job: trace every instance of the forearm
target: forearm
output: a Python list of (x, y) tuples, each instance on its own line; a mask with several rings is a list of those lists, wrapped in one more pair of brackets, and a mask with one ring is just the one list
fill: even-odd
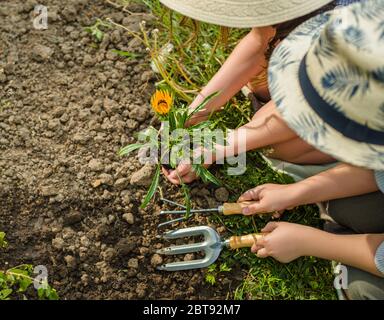
[(384, 234), (347, 235), (337, 235), (329, 233), (313, 228), (308, 227), (308, 231), (302, 240), (304, 246), (303, 251), (305, 256), (313, 256), (329, 260), (337, 261), (343, 264), (357, 268), (382, 277), (384, 276), (377, 268), (375, 264), (375, 255), (378, 247), (384, 240)]
[(378, 187), (375, 179), (374, 172), (371, 170), (361, 168), (346, 164), (341, 164), (336, 167), (297, 183), (293, 187), (295, 188), (297, 197), (294, 201), (293, 205), (300, 205), (313, 203), (337, 199), (350, 197), (369, 193), (377, 191)]
[(235, 130), (228, 134), (226, 146), (216, 145), (216, 151), (215, 160), (221, 159), (223, 157), (229, 157), (234, 156), (242, 152), (253, 150), (290, 140), (296, 138), (297, 136), (286, 124), (276, 109), (274, 102), (271, 101), (263, 107), (252, 120), (252, 121), (238, 129)]
[(218, 109), (227, 102), (255, 75), (261, 72), (266, 67), (265, 54), (269, 41), (274, 35), (274, 30), (270, 27), (253, 29), (246, 37), (244, 37), (231, 54), (221, 68), (196, 98), (190, 107), (195, 108), (208, 96), (216, 92), (220, 92), (220, 94), (210, 102), (205, 110), (198, 113), (197, 116), (202, 117), (207, 116), (213, 111)]

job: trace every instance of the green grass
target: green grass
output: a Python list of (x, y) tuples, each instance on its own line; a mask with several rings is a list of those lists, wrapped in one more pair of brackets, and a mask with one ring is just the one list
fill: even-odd
[[(157, 18), (158, 33), (154, 34), (143, 28), (145, 44), (149, 49), (151, 59), (156, 59), (164, 46), (170, 43), (174, 44), (174, 50), (161, 63), (162, 73), (156, 87), (172, 91), (177, 99), (186, 103), (192, 101), (194, 96), (211, 78), (221, 66), (240, 38), (245, 34), (248, 30), (229, 30), (207, 24), (194, 22), (168, 10), (160, 4), (158, 0), (141, 0)], [(242, 283), (235, 291), (227, 293), (229, 298), (240, 299), (337, 299), (333, 287), (333, 279), (330, 262), (311, 257), (301, 258), (289, 264), (281, 264), (272, 259), (259, 259), (246, 248), (235, 252), (224, 250), (216, 266), (208, 269), (206, 279), (211, 285), (215, 285), (216, 277), (224, 275), (239, 266), (249, 271)], [(241, 176), (229, 176), (225, 174), (226, 166), (217, 166), (212, 170), (231, 191), (231, 200), (235, 201), (242, 192), (264, 183), (291, 183), (292, 179), (274, 171), (263, 161), (258, 152), (250, 152), (247, 156), (247, 172)], [(230, 101), (223, 111), (214, 115), (212, 119), (216, 128), (236, 128), (249, 121), (253, 113), (249, 102), (239, 95)], [(271, 219), (268, 217), (247, 217), (239, 216), (223, 218), (215, 215), (214, 222), (224, 225), (229, 232), (240, 235), (259, 231)], [(317, 209), (312, 206), (303, 206), (285, 214), (281, 220), (320, 227), (321, 223)]]

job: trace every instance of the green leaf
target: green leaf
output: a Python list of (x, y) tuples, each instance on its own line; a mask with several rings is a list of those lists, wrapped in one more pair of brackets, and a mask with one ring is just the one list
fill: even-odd
[(224, 263), (220, 265), (220, 272), (229, 272), (233, 269), (231, 268), (225, 263)]
[(10, 294), (14, 291), (11, 290), (13, 289), (7, 288), (0, 291), (0, 300), (7, 300)]
[(8, 272), (13, 274), (14, 276), (18, 277), (22, 277), (29, 276), (29, 273), (27, 271), (16, 268), (12, 268), (14, 269), (9, 269)]
[(214, 285), (216, 282), (216, 278), (214, 274), (208, 273), (207, 273), (205, 277), (206, 282), (212, 285)]
[(143, 202), (140, 207), (142, 209), (146, 207), (153, 197), (157, 189), (159, 183), (160, 175), (160, 168), (161, 168), (160, 164), (159, 164), (156, 169), (156, 171), (153, 179), (147, 194)]
[(135, 59), (141, 57), (141, 55), (125, 51), (119, 50), (113, 49), (115, 50), (110, 50), (117, 55), (130, 59)]
[(46, 289), (40, 288), (36, 291), (38, 291), (38, 298), (40, 299), (44, 299), (45, 297)]
[(0, 248), (5, 248), (7, 245), (8, 244), (6, 240), (5, 239), (6, 236), (5, 232), (0, 232)]
[(212, 182), (213, 183), (217, 185), (221, 185), (221, 182), (211, 173), (206, 168), (201, 165), (197, 164), (199, 165), (193, 165), (193, 168), (198, 176), (202, 179), (204, 183)]
[(182, 189), (184, 194), (185, 202), (186, 212), (185, 217), (187, 220), (190, 216), (191, 205), (191, 201), (190, 194), (188, 186), (184, 183), (182, 181)]
[(28, 288), (33, 282), (30, 278), (27, 278), (25, 277), (19, 281), (19, 290), (17, 291), (21, 292), (25, 292)]
[(145, 145), (141, 144), (131, 144), (121, 149), (118, 154), (120, 156), (124, 156), (129, 154), (134, 151), (139, 149)]
[(50, 291), (49, 292), (48, 296), (46, 297), (50, 300), (58, 300), (60, 299), (58, 294), (57, 293), (56, 289), (53, 288), (49, 286)]
[(212, 122), (210, 121), (203, 121), (205, 122), (201, 122), (195, 125), (188, 128), (188, 131), (197, 130), (197, 129), (202, 130), (211, 126), (212, 124)]
[(220, 92), (216, 92), (210, 95), (206, 98), (204, 100), (201, 104), (197, 107), (188, 115), (186, 120), (190, 119), (192, 116), (204, 108), (214, 97), (218, 96)]

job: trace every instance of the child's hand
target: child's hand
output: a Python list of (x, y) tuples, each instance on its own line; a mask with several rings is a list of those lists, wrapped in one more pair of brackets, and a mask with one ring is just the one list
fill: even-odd
[[(181, 180), (184, 183), (188, 184), (198, 179), (198, 177), (194, 171), (192, 165), (189, 161), (188, 163), (181, 161), (180, 163), (175, 170), (167, 170), (164, 168), (162, 169), (163, 173), (168, 180), (172, 183), (177, 185), (181, 184)], [(204, 148), (197, 148), (199, 149), (193, 151), (194, 155), (194, 158), (197, 158), (201, 156), (203, 152), (206, 152), (211, 153), (211, 151), (203, 149)], [(204, 164), (204, 165), (207, 169), (210, 165), (211, 164)]]
[(193, 170), (192, 165), (190, 164), (181, 163), (175, 170), (167, 170), (163, 166), (162, 171), (165, 177), (172, 183), (176, 185), (177, 185), (181, 184), (181, 180), (182, 182), (187, 184), (192, 182), (198, 178), (194, 171)]
[(302, 256), (306, 255), (306, 251), (305, 246), (309, 244), (306, 240), (316, 229), (302, 225), (284, 222), (272, 222), (267, 224), (263, 230), (262, 228), (262, 233), (268, 233), (251, 248), (252, 252), (256, 253), (259, 258), (272, 257), (282, 263), (288, 263)]
[(273, 184), (266, 184), (257, 187), (246, 192), (238, 199), (238, 202), (251, 201), (257, 201), (257, 203), (249, 206), (243, 209), (243, 215), (249, 215), (266, 213), (281, 212), (287, 209), (290, 209), (298, 205), (297, 200), (298, 193), (296, 190), (296, 184), (283, 185)]

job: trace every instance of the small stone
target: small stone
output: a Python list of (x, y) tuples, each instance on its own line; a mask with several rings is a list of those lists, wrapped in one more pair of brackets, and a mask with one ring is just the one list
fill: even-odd
[(136, 129), (139, 125), (139, 123), (137, 121), (132, 119), (128, 119), (126, 122), (126, 126), (127, 128), (133, 130), (131, 129)]
[(88, 166), (91, 171), (98, 172), (103, 171), (104, 167), (101, 161), (96, 159), (93, 159), (89, 161)]
[(64, 215), (63, 222), (64, 226), (69, 226), (80, 222), (83, 218), (82, 214), (80, 212), (76, 211), (73, 211), (71, 212), (65, 216)]
[(68, 255), (64, 257), (64, 259), (68, 268), (73, 269), (75, 269), (77, 264), (76, 261), (76, 260), (73, 256), (69, 255)]
[(155, 77), (155, 75), (153, 71), (149, 70), (148, 71), (144, 71), (141, 76), (141, 81), (145, 83), (150, 81), (154, 79)]
[(114, 183), (115, 188), (119, 190), (123, 190), (128, 186), (129, 182), (130, 181), (126, 178), (121, 178), (117, 180), (116, 179), (115, 185)]
[(7, 81), (7, 78), (5, 74), (3, 69), (0, 69), (0, 83), (3, 83)]
[(116, 219), (115, 215), (111, 215), (113, 214), (109, 215), (108, 216), (108, 224), (113, 224), (114, 223)]
[(83, 274), (81, 277), (81, 281), (84, 286), (87, 286), (89, 283), (89, 278), (88, 274)]
[(92, 180), (91, 185), (94, 189), (95, 188), (99, 187), (102, 183), (100, 179), (97, 179), (93, 181)]
[(136, 293), (139, 299), (142, 299), (146, 296), (147, 286), (148, 288), (147, 284), (143, 283), (139, 283), (136, 289)]
[(49, 60), (53, 54), (54, 52), (54, 50), (46, 46), (42, 45), (35, 45), (32, 50), (32, 56), (35, 61), (41, 62), (45, 62)]
[(116, 250), (112, 248), (109, 248), (107, 249), (103, 252), (102, 253), (103, 260), (108, 261), (109, 261), (113, 260), (116, 255)]
[(58, 237), (52, 240), (52, 245), (55, 249), (60, 250), (62, 250), (64, 248), (65, 244), (64, 240), (62, 238)]
[(227, 189), (223, 187), (216, 189), (215, 194), (215, 198), (220, 202), (227, 202), (229, 197), (229, 193)]
[(147, 163), (145, 166), (138, 171), (133, 174), (130, 181), (131, 185), (135, 185), (140, 186), (149, 187), (151, 184), (155, 168), (153, 165)]
[(158, 254), (154, 254), (151, 259), (151, 264), (154, 268), (155, 267), (159, 265), (162, 264), (163, 260), (163, 258)]
[(107, 114), (111, 114), (116, 113), (119, 109), (118, 103), (115, 101), (108, 98), (105, 98), (104, 101), (104, 105), (103, 103), (104, 109), (107, 113)]
[(112, 175), (104, 173), (99, 176), (99, 180), (101, 181), (101, 184), (109, 186), (112, 186), (113, 184), (113, 179)]
[(85, 134), (80, 132), (76, 132), (78, 133), (75, 133), (72, 139), (75, 143), (82, 144), (86, 144), (89, 139), (89, 137)]
[(131, 198), (129, 192), (126, 190), (125, 190), (121, 192), (121, 199), (123, 204), (125, 205), (129, 205), (131, 202)]
[(127, 213), (123, 214), (122, 218), (128, 223), (132, 225), (134, 224), (134, 217), (132, 213)]
[(148, 115), (148, 110), (144, 107), (135, 107), (129, 114), (129, 116), (130, 118), (138, 121), (141, 122), (145, 121)]
[(192, 253), (188, 254), (186, 254), (184, 258), (184, 261), (193, 261), (195, 259), (195, 255)]
[(137, 240), (131, 237), (132, 238), (126, 238), (122, 239), (117, 243), (116, 248), (117, 251), (120, 256), (124, 256), (129, 254), (130, 253), (136, 248), (137, 244)]
[(90, 240), (87, 238), (89, 237), (83, 236), (80, 238), (80, 241), (81, 245), (85, 247), (89, 247), (90, 245)]
[(57, 195), (58, 193), (58, 192), (54, 186), (44, 186), (40, 188), (41, 192), (41, 195), (46, 197), (53, 196)]
[(84, 56), (83, 63), (84, 66), (89, 67), (93, 66), (95, 64), (95, 60), (92, 56), (87, 54), (87, 55)]
[(138, 259), (134, 258), (130, 259), (128, 261), (128, 266), (129, 268), (138, 269), (139, 265)]

